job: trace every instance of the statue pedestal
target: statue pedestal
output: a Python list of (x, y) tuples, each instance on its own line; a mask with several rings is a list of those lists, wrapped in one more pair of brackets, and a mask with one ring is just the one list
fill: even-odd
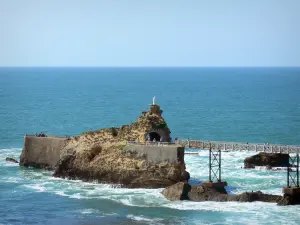
[(153, 114), (157, 114), (155, 115), (161, 116), (163, 111), (161, 110), (159, 105), (155, 104), (156, 105), (151, 104), (150, 107), (150, 112)]

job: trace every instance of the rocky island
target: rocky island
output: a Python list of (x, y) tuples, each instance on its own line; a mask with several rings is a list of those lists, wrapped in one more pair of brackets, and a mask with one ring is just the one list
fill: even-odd
[[(101, 183), (106, 183), (119, 185), (123, 187), (134, 188), (157, 188), (166, 187), (181, 181), (185, 181), (189, 179), (189, 173), (185, 170), (184, 155), (184, 147), (178, 146), (174, 144), (169, 144), (171, 139), (170, 132), (166, 122), (162, 116), (162, 111), (159, 105), (153, 103), (150, 107), (150, 111), (144, 111), (134, 123), (117, 128), (115, 127), (86, 132), (81, 135), (69, 138), (25, 136), (24, 147), (20, 159), (20, 166), (29, 166), (54, 170), (53, 176), (71, 179), (80, 179), (86, 181), (97, 181)], [(167, 142), (163, 144), (158, 141)], [(150, 141), (148, 145), (146, 141)]]
[[(213, 201), (230, 201), (247, 202), (258, 201), (271, 202), (283, 205), (298, 204), (300, 201), (299, 188), (286, 188), (286, 193), (282, 196), (265, 194), (259, 191), (233, 195), (229, 195), (225, 188), (227, 182), (212, 183), (212, 181), (204, 182), (197, 186), (191, 186), (188, 182), (190, 175), (185, 169), (184, 154), (184, 147), (171, 143), (170, 130), (162, 116), (162, 109), (153, 101), (149, 111), (143, 111), (136, 122), (116, 128), (115, 127), (86, 132), (72, 138), (25, 135), (24, 140), (24, 147), (20, 159), (20, 166), (41, 168), (53, 170), (53, 176), (70, 179), (79, 179), (85, 181), (94, 181), (130, 188), (166, 188), (161, 192), (168, 200)], [(261, 153), (252, 157), (245, 159), (245, 168), (252, 168), (256, 165), (269, 165), (274, 166), (283, 165), (288, 166), (288, 155), (269, 154)], [(8, 157), (7, 161), (18, 162)]]
[(244, 168), (255, 168), (255, 166), (267, 166), (268, 168), (277, 167), (288, 167), (289, 165), (289, 154), (283, 153), (274, 153), (260, 152), (260, 153), (246, 158), (244, 161)]

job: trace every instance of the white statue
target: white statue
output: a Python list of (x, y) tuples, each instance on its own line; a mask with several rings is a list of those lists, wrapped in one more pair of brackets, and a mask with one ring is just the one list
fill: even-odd
[(153, 100), (153, 105), (156, 105), (156, 97), (154, 95)]

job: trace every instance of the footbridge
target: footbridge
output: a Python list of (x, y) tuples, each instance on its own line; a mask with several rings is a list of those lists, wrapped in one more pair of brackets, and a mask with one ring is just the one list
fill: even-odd
[(255, 151), (259, 152), (288, 153), (300, 153), (300, 146), (296, 145), (289, 145), (262, 143), (255, 143), (233, 142), (215, 141), (201, 140), (178, 140), (174, 142), (144, 142), (128, 141), (129, 144), (150, 145), (156, 145), (165, 146), (174, 145), (178, 145), (182, 146), (186, 148), (198, 149), (207, 150), (219, 150), (228, 152), (231, 151)]
[(174, 143), (184, 146), (186, 148), (207, 149), (226, 151), (252, 151), (263, 152), (284, 153), (300, 153), (300, 146), (294, 145), (287, 145), (263, 143), (254, 143), (232, 142), (213, 141), (201, 140), (178, 140)]

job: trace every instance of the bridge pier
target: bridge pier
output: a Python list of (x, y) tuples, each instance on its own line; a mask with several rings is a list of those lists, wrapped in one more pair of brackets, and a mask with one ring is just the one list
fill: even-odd
[[(289, 166), (287, 169), (287, 187), (282, 190), (285, 196), (289, 196), (292, 200), (294, 203), (299, 202), (300, 202), (300, 196), (299, 177), (299, 155), (297, 152), (296, 156), (293, 157), (289, 156), (290, 161)], [(292, 169), (295, 168), (295, 170)]]
[(227, 182), (221, 180), (221, 150), (213, 150), (210, 142), (209, 151), (209, 178), (208, 182), (203, 182), (203, 185), (208, 187), (215, 188), (224, 188), (226, 185), (227, 187)]

